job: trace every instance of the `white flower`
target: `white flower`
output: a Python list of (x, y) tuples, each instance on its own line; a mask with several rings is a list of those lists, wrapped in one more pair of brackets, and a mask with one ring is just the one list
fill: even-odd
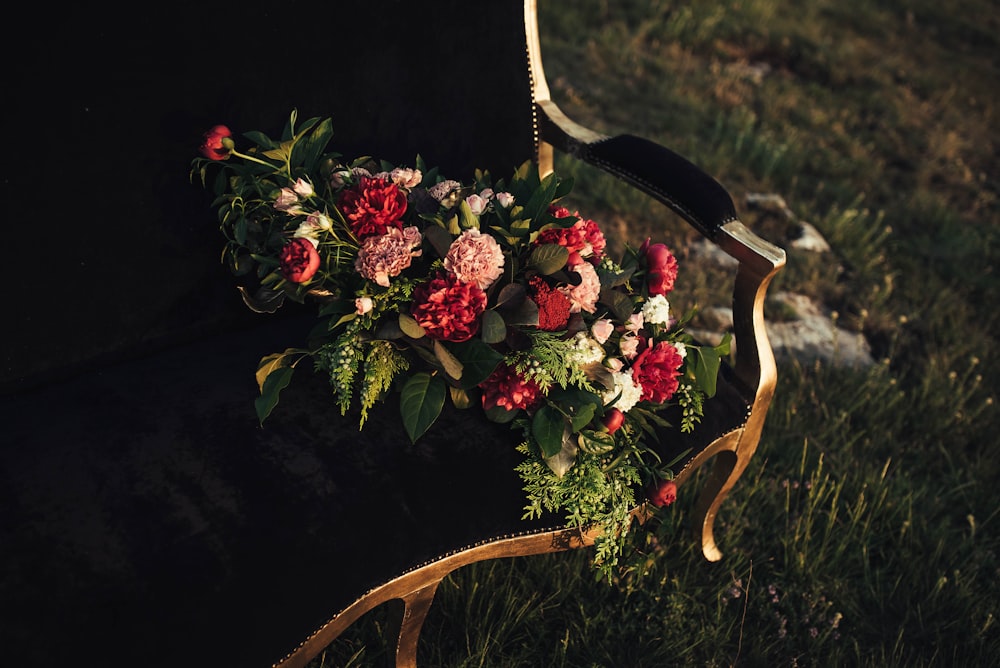
[(674, 345), (675, 348), (682, 359), (686, 358), (686, 347), (685, 343), (681, 342), (675, 342)]
[(614, 405), (624, 413), (629, 411), (640, 400), (642, 392), (641, 387), (633, 381), (631, 371), (625, 372), (617, 371), (613, 371), (612, 376), (614, 383), (614, 388), (604, 392), (602, 398), (606, 406), (620, 394), (621, 395)]
[(364, 315), (373, 309), (373, 300), (369, 297), (360, 297), (355, 300), (356, 312), (359, 315)]
[(417, 169), (405, 168), (395, 168), (390, 173), (390, 177), (393, 182), (399, 186), (404, 188), (411, 189), (416, 187), (421, 183), (423, 176), (421, 171)]
[(583, 332), (578, 332), (571, 341), (573, 349), (572, 353), (567, 357), (581, 367), (593, 363), (599, 363), (603, 361), (605, 352), (600, 343)]
[(306, 219), (302, 222), (296, 230), (293, 236), (300, 238), (305, 238), (309, 240), (313, 243), (314, 247), (318, 246), (319, 235), (323, 231), (329, 231), (332, 227), (332, 222), (329, 217), (319, 211), (314, 211), (308, 215)]
[(642, 309), (642, 313), (646, 322), (657, 324), (666, 324), (670, 318), (669, 302), (664, 295), (655, 295), (650, 297)]

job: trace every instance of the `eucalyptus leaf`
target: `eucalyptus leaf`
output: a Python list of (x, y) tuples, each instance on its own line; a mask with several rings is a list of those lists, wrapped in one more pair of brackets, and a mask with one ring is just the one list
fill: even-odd
[(463, 365), (448, 349), (440, 340), (434, 340), (433, 347), (435, 355), (443, 368), (450, 378), (461, 381), (463, 373)]
[(572, 438), (568, 431), (563, 440), (562, 446), (558, 452), (551, 456), (544, 459), (546, 464), (560, 479), (570, 468), (575, 462), (578, 449), (577, 440)]
[(428, 373), (421, 372), (413, 375), (405, 384), (400, 394), (400, 411), (403, 424), (411, 441), (415, 443), (437, 419), (443, 407), (446, 395), (446, 385), (442, 379), (436, 376), (432, 376)]
[(426, 332), (422, 326), (411, 316), (401, 312), (398, 317), (398, 325), (403, 334), (413, 339), (419, 339), (425, 336)]
[(487, 310), (482, 314), (480, 335), (483, 341), (490, 344), (500, 343), (505, 340), (507, 332), (507, 328), (503, 318), (496, 310)]

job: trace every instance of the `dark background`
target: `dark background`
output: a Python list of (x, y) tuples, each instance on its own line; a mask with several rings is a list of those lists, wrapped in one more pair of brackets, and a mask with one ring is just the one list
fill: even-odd
[(332, 148), (351, 158), (367, 154), (410, 165), (418, 152), (452, 178), (467, 179), (476, 165), (506, 176), (532, 152), (530, 93), (509, 68), (495, 67), (501, 52), (523, 54), (523, 43), (485, 43), (473, 26), (508, 22), (516, 36), (523, 6), (505, 1), (471, 9), (459, 3), (393, 2), (218, 2), (126, 3), (117, 1), (56, 11), (30, 6), (22, 23), (10, 24), (2, 49), (7, 91), (1, 111), (7, 136), (2, 179), (6, 241), (3, 254), (4, 317), (0, 393), (9, 393), (228, 328), (243, 328), (261, 321), (244, 306), (220, 257), (222, 242), (206, 190), (189, 182), (189, 168), (205, 129), (222, 122), (237, 135), (257, 129), (276, 137), (294, 107), (301, 118), (332, 116), (335, 133)]

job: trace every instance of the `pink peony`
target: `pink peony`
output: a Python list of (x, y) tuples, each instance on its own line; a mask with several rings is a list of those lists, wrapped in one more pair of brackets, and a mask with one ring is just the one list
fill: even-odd
[(634, 381), (642, 388), (641, 400), (654, 402), (659, 404), (668, 401), (675, 393), (679, 384), (678, 378), (683, 360), (677, 349), (671, 342), (661, 341), (643, 350), (636, 358), (632, 364), (632, 373)]
[(484, 312), (487, 301), (486, 293), (474, 283), (462, 283), (453, 274), (442, 272), (414, 290), (411, 314), (424, 329), (429, 338), (450, 341), (459, 342), (468, 340), (478, 331), (480, 315)]
[(217, 161), (228, 160), (233, 147), (231, 138), (232, 134), (228, 127), (224, 125), (216, 125), (204, 134), (202, 143), (199, 150), (204, 157)]
[(559, 289), (571, 300), (571, 313), (577, 313), (582, 310), (593, 314), (596, 310), (596, 306), (600, 293), (600, 279), (592, 265), (585, 262), (570, 266), (570, 270), (579, 274), (582, 280), (580, 284), (575, 286), (564, 286)]
[(677, 494), (677, 486), (675, 482), (671, 480), (663, 480), (648, 491), (648, 498), (653, 505), (659, 507), (665, 507), (670, 505), (675, 502)]
[(406, 211), (407, 205), (406, 195), (399, 186), (386, 179), (361, 176), (358, 183), (344, 190), (340, 202), (341, 208), (354, 235), (360, 240), (370, 236), (383, 235), (391, 228), (402, 229), (402, 218)]
[(470, 229), (463, 232), (451, 245), (444, 259), (444, 268), (455, 275), (460, 281), (475, 283), (482, 289), (486, 289), (502, 275), (505, 258), (497, 241), (490, 235), (482, 235), (478, 229)]
[(540, 404), (543, 398), (542, 388), (533, 380), (524, 378), (512, 367), (502, 363), (488, 378), (479, 385), (483, 392), (482, 399), (483, 408), (487, 410), (499, 406), (509, 411), (521, 409), (531, 412)]
[(673, 290), (678, 271), (678, 264), (676, 258), (663, 243), (649, 245), (643, 244), (646, 249), (644, 254), (647, 270), (646, 280), (649, 296), (666, 295)]
[(316, 248), (309, 239), (300, 237), (293, 239), (283, 247), (279, 255), (280, 268), (281, 272), (286, 279), (295, 283), (302, 283), (308, 281), (316, 272), (320, 265), (320, 257)]
[(420, 256), (421, 235), (416, 227), (411, 226), (403, 229), (391, 228), (383, 235), (366, 237), (361, 243), (355, 263), (355, 268), (363, 278), (374, 281), (382, 287), (389, 287), (389, 278), (398, 275), (410, 265), (412, 257)]

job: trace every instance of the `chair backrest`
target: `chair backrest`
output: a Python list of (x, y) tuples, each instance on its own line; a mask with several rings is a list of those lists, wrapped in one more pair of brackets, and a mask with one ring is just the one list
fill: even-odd
[(8, 40), (3, 47), (5, 63), (24, 63), (12, 69), (1, 114), (13, 142), (7, 146), (3, 180), (10, 244), (5, 255), (6, 311), (15, 321), (5, 326), (0, 390), (17, 390), (39, 381), (195, 338), (226, 327), (246, 327), (258, 322), (242, 303), (219, 257), (220, 238), (206, 191), (188, 182), (188, 169), (204, 130), (222, 122), (237, 134), (256, 129), (276, 135), (293, 107), (301, 118), (332, 116), (335, 126), (333, 146), (348, 158), (369, 155), (409, 165), (418, 153), (447, 174), (466, 179), (477, 166), (504, 177), (535, 152), (531, 82), (526, 62), (523, 1), (503, 0), (484, 3), (385, 0), (246, 2), (190, 0), (141, 6), (114, 0), (80, 9), (36, 17), (45, 29), (32, 36), (30, 59)]

